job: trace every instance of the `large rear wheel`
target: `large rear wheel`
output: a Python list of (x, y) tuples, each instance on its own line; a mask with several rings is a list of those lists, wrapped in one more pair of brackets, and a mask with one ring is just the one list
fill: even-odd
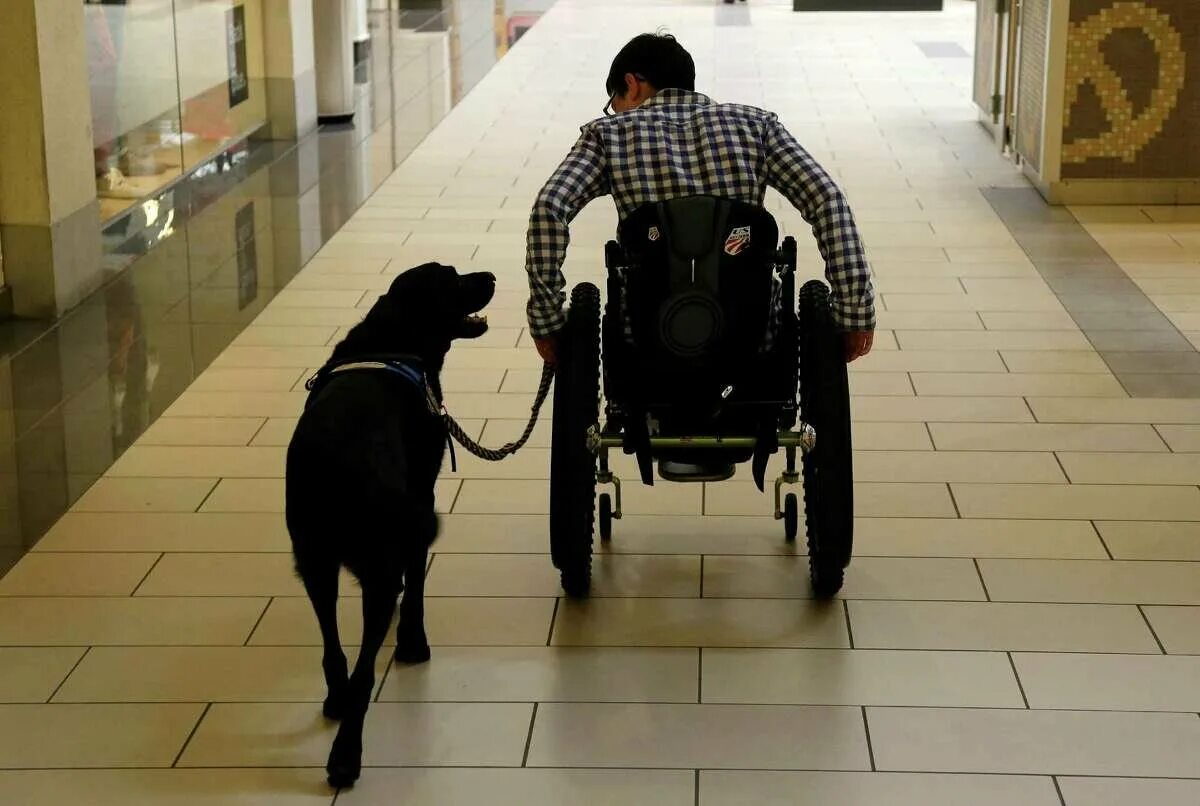
[(816, 447), (802, 459), (806, 525), (810, 558), (810, 573), (814, 593), (819, 598), (831, 598), (841, 589), (852, 554), (854, 518), (851, 421), (848, 378), (842, 335), (833, 320), (828, 288), (821, 281), (810, 281), (801, 288), (799, 298), (800, 411), (802, 420), (812, 425), (816, 433)]
[(562, 587), (568, 596), (581, 599), (590, 593), (592, 547), (595, 524), (596, 456), (587, 446), (588, 431), (599, 421), (600, 337), (600, 291), (593, 285), (584, 282), (573, 289), (566, 328), (560, 335), (555, 383), (550, 481), (550, 538), (552, 559), (561, 574)]

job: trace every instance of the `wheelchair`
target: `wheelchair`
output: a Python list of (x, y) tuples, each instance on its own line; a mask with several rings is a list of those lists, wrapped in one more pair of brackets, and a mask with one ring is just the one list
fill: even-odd
[(842, 337), (833, 320), (828, 286), (818, 280), (806, 282), (796, 295), (797, 242), (788, 236), (780, 247), (778, 227), (770, 213), (756, 206), (707, 196), (691, 196), (640, 207), (621, 223), (617, 238), (606, 245), (607, 297), (602, 314), (600, 290), (585, 282), (572, 289), (566, 325), (559, 339), (553, 408), (550, 483), (550, 542), (552, 559), (568, 597), (583, 598), (590, 593), (593, 538), (598, 523), (601, 541), (612, 540), (613, 522), (621, 520), (621, 483), (610, 468), (609, 452), (618, 449), (636, 458), (642, 483), (653, 486), (655, 462), (664, 481), (711, 482), (729, 479), (735, 465), (749, 462), (758, 491), (764, 492), (769, 457), (783, 450), (786, 465), (774, 485), (774, 518), (783, 522), (785, 540), (795, 542), (799, 529), (799, 500), (784, 488), (802, 485), (812, 591), (817, 598), (831, 598), (841, 589), (853, 548), (853, 484), (848, 378)]

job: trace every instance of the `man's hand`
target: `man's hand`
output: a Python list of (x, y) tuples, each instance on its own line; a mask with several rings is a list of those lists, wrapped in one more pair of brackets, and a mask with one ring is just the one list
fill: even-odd
[(533, 340), (537, 350), (544, 362), (552, 367), (556, 366), (557, 360), (557, 344), (558, 338), (556, 333), (550, 336), (541, 338), (534, 338)]
[(868, 354), (873, 347), (874, 330), (860, 330), (858, 331), (848, 331), (844, 334), (845, 338), (845, 353), (847, 364)]

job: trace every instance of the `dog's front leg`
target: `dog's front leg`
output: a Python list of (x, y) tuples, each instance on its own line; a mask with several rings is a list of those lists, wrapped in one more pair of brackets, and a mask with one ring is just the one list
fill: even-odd
[(405, 589), (400, 608), (400, 616), (397, 632), (396, 662), (414, 664), (427, 662), (432, 657), (424, 626), (423, 596), (428, 557), (428, 548), (421, 548), (409, 561), (405, 576)]

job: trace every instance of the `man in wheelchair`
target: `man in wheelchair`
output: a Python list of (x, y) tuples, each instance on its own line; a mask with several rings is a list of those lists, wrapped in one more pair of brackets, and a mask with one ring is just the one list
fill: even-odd
[[(870, 269), (846, 199), (832, 179), (770, 112), (746, 106), (716, 103), (695, 91), (695, 66), (691, 55), (669, 34), (645, 34), (632, 39), (615, 57), (607, 79), (604, 116), (584, 126), (580, 138), (539, 194), (532, 210), (527, 240), (529, 328), (541, 357), (557, 368), (551, 502), (551, 547), (568, 593), (587, 593), (596, 479), (619, 485), (607, 467), (607, 448), (618, 446), (638, 457), (644, 482), (653, 483), (648, 462), (657, 457), (661, 476), (672, 481), (712, 481), (731, 477), (734, 463), (754, 459), (754, 478), (762, 489), (767, 457), (782, 446), (788, 451), (788, 469), (776, 486), (776, 517), (786, 519), (789, 540), (796, 535), (796, 496), (779, 505), (779, 484), (799, 481), (793, 460), (797, 446), (805, 451), (805, 494), (811, 554), (820, 520), (816, 478), (822, 462), (808, 462), (808, 451), (837, 451), (836, 471), (822, 474), (842, 489), (849, 485), (849, 419), (845, 364), (870, 352), (876, 320)], [(612, 195), (621, 219), (618, 241), (608, 246), (609, 292), (604, 321), (604, 375), (608, 423), (598, 432), (599, 291), (585, 283), (575, 289), (569, 314), (564, 311), (566, 281), (561, 270), (569, 242), (569, 224), (587, 203), (602, 195)], [(816, 280), (800, 290), (800, 311), (795, 310), (795, 241), (789, 237), (778, 251), (778, 228), (762, 205), (768, 185), (783, 193), (812, 227), (832, 291)], [(601, 535), (606, 539), (620, 511), (618, 485), (616, 510), (607, 494), (600, 499)], [(849, 556), (849, 527), (842, 511), (836, 529), (847, 533), (834, 591)], [(799, 413), (808, 442), (789, 436)], [(838, 489), (838, 509), (849, 511), (850, 491)], [(826, 589), (833, 585), (831, 566), (823, 576)]]

